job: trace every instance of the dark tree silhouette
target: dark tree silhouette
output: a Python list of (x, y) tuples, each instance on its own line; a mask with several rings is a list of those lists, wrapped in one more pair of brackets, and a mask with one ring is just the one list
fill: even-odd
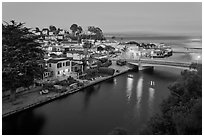
[(93, 39), (98, 40), (104, 40), (105, 38), (103, 35), (103, 33), (101, 29), (99, 27), (89, 26), (88, 29), (88, 31), (92, 32), (94, 34), (93, 37), (92, 35)]
[(51, 25), (50, 24), (49, 29), (52, 33), (53, 32), (57, 31), (57, 28), (55, 26)]
[(72, 24), (70, 28), (70, 30), (71, 30), (73, 35), (75, 36), (75, 34), (78, 28), (78, 25), (76, 24)]
[(92, 43), (91, 43), (87, 41), (83, 44), (83, 45), (85, 57), (83, 60), (84, 70), (86, 70), (87, 64), (87, 57), (89, 49), (93, 46)]
[(42, 49), (40, 48), (40, 44), (36, 41), (38, 37), (31, 32), (29, 28), (24, 27), (24, 23), (16, 23), (16, 22), (12, 20), (10, 24), (5, 22), (2, 26), (2, 77), (2, 81), (3, 89), (10, 90), (11, 92), (11, 100), (14, 100), (15, 98), (16, 89), (19, 87), (27, 87), (33, 84), (35, 78), (38, 78), (42, 76), (43, 70), (44, 69), (39, 66), (39, 61), (43, 60), (44, 53)]
[(166, 134), (170, 135), (174, 134), (185, 135), (198, 135), (202, 134), (202, 65), (200, 64), (193, 64), (192, 63), (191, 68), (197, 69), (195, 70), (186, 70), (181, 73), (181, 78), (171, 85), (170, 85), (169, 89), (171, 90), (171, 94), (168, 99), (164, 100), (161, 106), (161, 114), (157, 114), (156, 116), (152, 117), (148, 124), (147, 128), (145, 128), (142, 134), (162, 134), (166, 135)]

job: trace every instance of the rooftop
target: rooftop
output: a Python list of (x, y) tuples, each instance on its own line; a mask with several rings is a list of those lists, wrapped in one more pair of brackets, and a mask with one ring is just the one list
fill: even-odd
[(57, 63), (61, 61), (69, 60), (73, 60), (73, 58), (71, 57), (68, 57), (64, 58), (53, 58), (48, 60), (48, 63)]

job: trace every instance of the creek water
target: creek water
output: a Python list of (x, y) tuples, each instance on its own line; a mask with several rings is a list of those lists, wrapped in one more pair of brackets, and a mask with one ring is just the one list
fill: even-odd
[(148, 120), (156, 113), (160, 113), (160, 105), (163, 99), (167, 98), (170, 93), (168, 86), (178, 78), (182, 70), (177, 68), (155, 67), (153, 72), (128, 72), (112, 79), (80, 91), (80, 92), (73, 94), (57, 100), (32, 109), (2, 119), (2, 124), (3, 134), (39, 134), (54, 135), (58, 134), (79, 135), (92, 135), (90, 134), (98, 135), (110, 133), (114, 128), (119, 127), (127, 130), (129, 134), (137, 134), (139, 130), (143, 128)]

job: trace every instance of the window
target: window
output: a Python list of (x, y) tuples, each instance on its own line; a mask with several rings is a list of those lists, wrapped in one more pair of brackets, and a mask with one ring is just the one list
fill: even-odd
[(42, 64), (38, 65), (41, 67), (39, 68), (43, 68), (43, 65)]
[(66, 66), (69, 66), (70, 64), (70, 62), (68, 60), (66, 63)]
[(63, 61), (63, 66), (65, 66), (65, 63)]
[(58, 63), (57, 66), (57, 68), (61, 68), (62, 67), (62, 63)]
[(49, 64), (49, 67), (51, 67), (51, 64)]
[(59, 74), (60, 74), (59, 70), (58, 73)]

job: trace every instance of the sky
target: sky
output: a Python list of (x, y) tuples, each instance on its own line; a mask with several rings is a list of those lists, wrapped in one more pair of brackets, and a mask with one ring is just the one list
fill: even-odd
[(2, 17), (3, 21), (9, 21), (13, 19), (19, 22), (25, 22), (27, 27), (33, 27), (31, 28), (39, 27), (40, 29), (54, 25), (58, 28), (62, 28), (68, 30), (72, 24), (76, 23), (86, 30), (88, 26), (96, 26), (102, 29), (104, 33), (132, 33), (161, 34), (184, 35), (193, 35), (202, 36), (202, 3), (196, 2), (180, 2), (182, 3), (174, 2), (169, 3), (167, 2), (162, 3), (156, 2), (143, 2), (98, 2), (94, 3), (88, 2), (79, 2), (75, 3), (67, 2), (27, 2), (29, 3), (23, 2), (3, 2), (2, 7)]

